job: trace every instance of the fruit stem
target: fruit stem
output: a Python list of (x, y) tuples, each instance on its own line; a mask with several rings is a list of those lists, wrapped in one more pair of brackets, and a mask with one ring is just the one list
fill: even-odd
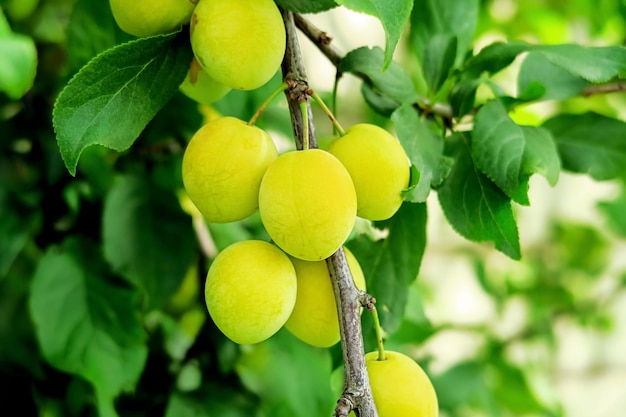
[(321, 98), (315, 91), (311, 91), (311, 97), (319, 104), (326, 115), (328, 116), (336, 130), (338, 131), (341, 136), (345, 135), (345, 130), (341, 126), (330, 109), (327, 106)]
[(300, 109), (302, 114), (303, 126), (303, 150), (308, 150), (310, 146), (309, 135), (309, 131), (308, 108), (308, 103), (304, 101), (299, 103)]
[[(334, 83), (333, 82), (332, 99), (332, 109), (333, 114), (337, 114), (338, 100), (338, 89), (339, 81), (341, 76), (339, 71), (337, 71), (337, 72)], [(339, 132), (337, 128), (333, 125), (334, 127), (334, 132), (335, 134), (339, 134)]]
[(381, 327), (377, 310), (374, 306), (371, 311), (374, 323), (375, 332), (377, 340), (378, 352), (378, 361), (382, 361), (386, 360)]
[(252, 127), (256, 122), (262, 113), (269, 105), (273, 99), (283, 92), (288, 89), (288, 84), (284, 81), (278, 88), (273, 91), (259, 107), (254, 114), (247, 124)]

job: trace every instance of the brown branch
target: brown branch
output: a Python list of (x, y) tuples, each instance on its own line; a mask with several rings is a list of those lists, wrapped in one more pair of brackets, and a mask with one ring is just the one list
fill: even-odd
[(373, 303), (373, 298), (365, 296), (358, 290), (352, 278), (346, 259), (344, 250), (341, 248), (326, 260), (333, 285), (339, 319), (344, 366), (344, 390), (335, 410), (335, 417), (347, 417), (352, 408), (358, 410), (358, 417), (378, 417), (377, 411), (374, 403), (365, 362), (361, 323), (361, 304), (367, 304), (369, 309)]
[(297, 149), (303, 149), (304, 143), (303, 133), (304, 134), (302, 113), (300, 107), (301, 102), (306, 102), (307, 106), (309, 131), (309, 138), (308, 145), (310, 149), (317, 148), (317, 144), (313, 121), (312, 110), (310, 104), (308, 81), (302, 58), (302, 55), (295, 30), (295, 26), (292, 12), (281, 9), (285, 23), (286, 31), (287, 35), (285, 55), (282, 64), (283, 80), (288, 84), (288, 88), (285, 92), (291, 117), (292, 131), (293, 129)]
[[(371, 304), (374, 298), (364, 296), (356, 287), (347, 264), (344, 252), (341, 248), (327, 260), (327, 263), (333, 286), (338, 313), (345, 370), (345, 380), (344, 391), (337, 403), (334, 415), (338, 417), (346, 417), (354, 409), (358, 417), (378, 417), (372, 395), (367, 372), (360, 317), (361, 302), (367, 298)], [(285, 56), (282, 65), (283, 79), (289, 86), (286, 92), (297, 149), (303, 149), (304, 139), (303, 120), (300, 105), (306, 101), (309, 126), (309, 148), (317, 148), (309, 97), (310, 91), (298, 42), (293, 12), (281, 9), (287, 33), (287, 44)]]
[(299, 14), (294, 14), (294, 20), (296, 25), (304, 35), (308, 37), (329, 60), (337, 68), (343, 57), (336, 49), (332, 43), (332, 38), (325, 32), (321, 30)]
[(588, 97), (593, 95), (613, 93), (616, 92), (621, 92), (626, 91), (626, 82), (615, 82), (617, 83), (608, 84), (594, 85), (586, 88), (582, 91), (580, 95), (584, 97)]
[[(326, 57), (338, 70), (337, 77), (342, 76), (338, 69), (340, 63), (343, 57), (337, 50), (332, 43), (332, 38), (327, 35), (327, 33), (318, 28), (305, 18), (298, 14), (294, 14), (295, 22), (298, 28)], [(420, 114), (427, 115), (433, 115), (440, 116), (451, 124), (452, 118), (452, 109), (449, 105), (441, 103), (430, 103), (424, 99), (424, 106), (415, 106), (415, 108)], [(365, 74), (358, 72), (350, 72), (365, 83), (371, 83), (371, 80)]]

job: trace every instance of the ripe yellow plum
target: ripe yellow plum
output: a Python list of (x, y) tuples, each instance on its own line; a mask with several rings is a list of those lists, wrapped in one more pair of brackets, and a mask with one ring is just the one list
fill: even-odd
[(189, 197), (206, 219), (211, 222), (224, 223), (243, 219), (256, 211), (258, 207), (258, 194), (261, 181), (266, 170), (278, 156), (276, 147), (268, 133), (257, 127), (248, 125), (239, 119), (231, 117), (222, 117), (209, 122), (199, 129), (187, 145), (182, 162), (182, 176), (185, 189)]
[(374, 125), (364, 123), (353, 126), (347, 130), (345, 135), (334, 140), (329, 146), (328, 151), (339, 159), (346, 168), (350, 174), (356, 190), (358, 207), (357, 212), (358, 216), (370, 220), (384, 220), (390, 218), (399, 208), (402, 203), (401, 191), (408, 187), (410, 178), (410, 167), (407, 155), (398, 140), (384, 129)]
[(365, 358), (374, 400), (379, 417), (395, 417), (400, 416), (423, 417), (436, 417), (438, 413), (438, 402), (435, 390), (429, 378), (420, 366), (413, 360), (402, 353), (391, 351), (385, 351), (386, 360), (378, 361), (378, 351), (366, 353)]
[(111, 11), (116, 22), (121, 29), (130, 34), (139, 37), (144, 37), (173, 32), (182, 25), (189, 23), (194, 9), (198, 0), (136, 0), (132, 1), (124, 0), (110, 0)]
[[(337, 343), (340, 339), (339, 322), (333, 289), (326, 261), (305, 261), (292, 258), (296, 273), (298, 284), (296, 302), (294, 309), (285, 326), (292, 334), (308, 344), (319, 347), (329, 347)], [(348, 249), (344, 248), (348, 265), (357, 289), (366, 290), (365, 279), (358, 261)]]
[(202, 0), (198, 3), (191, 20), (191, 45), (196, 57), (207, 74), (220, 83), (236, 89), (247, 90), (256, 89), (269, 81), (279, 68), (285, 51), (286, 39), (284, 24), (279, 10), (273, 0), (239, 0), (217, 1)]
[(196, 59), (194, 58), (191, 63), (190, 68), (183, 82), (180, 86), (180, 90), (188, 97), (201, 104), (211, 104), (223, 97), (231, 90), (231, 88), (219, 83), (209, 76), (206, 72), (202, 70)]
[(333, 156), (327, 152), (317, 149), (302, 150), (283, 153), (271, 164), (262, 180), (259, 192), (259, 209), (262, 222), (269, 235), (278, 246), (290, 255), (303, 260), (314, 261), (325, 259), (337, 250), (347, 239), (356, 221), (356, 194), (350, 176), (342, 164)]
[(297, 291), (297, 281), (294, 268), (288, 256), (278, 248), (270, 243), (258, 240), (248, 240), (232, 244), (218, 254), (211, 265), (207, 275), (205, 289), (205, 299), (208, 311), (216, 326), (231, 340), (240, 344), (253, 344), (263, 341), (275, 334), (284, 324), (291, 313), (295, 303)]

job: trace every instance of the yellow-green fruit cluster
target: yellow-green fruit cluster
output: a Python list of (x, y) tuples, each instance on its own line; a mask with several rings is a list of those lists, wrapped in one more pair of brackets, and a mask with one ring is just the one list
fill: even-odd
[[(292, 313), (285, 325), (290, 332), (301, 340), (311, 345), (319, 347), (329, 347), (337, 343), (340, 339), (339, 322), (333, 288), (326, 261), (305, 261), (292, 258), (292, 262), (295, 268), (298, 284), (296, 302)], [(348, 249), (344, 248), (347, 262), (357, 288), (364, 291), (366, 287), (364, 275), (356, 258)]]
[(151, 36), (173, 32), (184, 24), (189, 23), (191, 17), (197, 0), (110, 0), (110, 5), (113, 16), (119, 27), (126, 32), (135, 36), (142, 37)]
[(357, 216), (370, 220), (385, 220), (394, 215), (402, 203), (401, 191), (408, 187), (410, 178), (410, 167), (408, 157), (398, 140), (385, 130), (375, 125), (362, 123), (347, 129), (346, 134), (336, 139), (330, 143), (328, 151), (340, 160), (350, 174), (353, 181), (357, 196)]
[(401, 353), (392, 351), (385, 351), (385, 360), (378, 360), (378, 352), (370, 352), (365, 355), (366, 363), (374, 400), (379, 417), (396, 417), (400, 416), (423, 417), (436, 417), (438, 413), (438, 402), (435, 390), (429, 378), (419, 365), (409, 357)]
[(191, 45), (194, 53), (200, 64), (209, 76), (218, 82), (235, 89), (248, 90), (256, 89), (269, 81), (279, 68), (285, 51), (286, 37), (284, 25), (281, 14), (273, 0), (200, 0), (194, 11), (191, 21)]
[(278, 156), (275, 144), (267, 132), (233, 117), (223, 117), (209, 122), (199, 129), (188, 144), (183, 157), (182, 168), (183, 183), (189, 197), (208, 221), (218, 223), (230, 222), (246, 218), (257, 210), (260, 183), (267, 169)]
[(293, 257), (308, 261), (317, 261), (325, 259), (341, 247), (348, 237), (356, 221), (357, 198), (350, 175), (338, 159), (329, 153), (318, 149), (288, 152), (278, 157), (268, 168), (262, 180), (259, 192), (259, 210), (263, 224), (269, 235), (279, 247)]
[(210, 315), (217, 327), (229, 338), (238, 344), (254, 344), (267, 339), (277, 332), (289, 318), (295, 304), (297, 291), (297, 282), (295, 270), (288, 256), (278, 248), (269, 243), (256, 240), (236, 242), (229, 246), (217, 255), (208, 271), (205, 288), (205, 300)]

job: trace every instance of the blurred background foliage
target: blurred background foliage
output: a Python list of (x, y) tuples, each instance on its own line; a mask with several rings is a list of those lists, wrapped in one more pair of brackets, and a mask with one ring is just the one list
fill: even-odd
[[(10, 31), (36, 46), (36, 74), (34, 84), (22, 97), (0, 92), (0, 404), (22, 416), (76, 416), (115, 415), (97, 398), (114, 398), (116, 388), (124, 392), (114, 404), (119, 416), (329, 416), (341, 389), (341, 349), (318, 349), (305, 345), (283, 330), (265, 343), (241, 347), (224, 338), (207, 316), (201, 292), (208, 261), (204, 256), (241, 239), (267, 238), (257, 215), (230, 225), (205, 225), (181, 192), (180, 164), (185, 143), (206, 118), (217, 112), (247, 119), (280, 81), (278, 77), (261, 90), (248, 93), (232, 92), (211, 109), (201, 108), (179, 93), (162, 109), (130, 150), (120, 153), (92, 146), (81, 157), (76, 177), (69, 176), (60, 157), (50, 119), (54, 99), (73, 74), (98, 52), (131, 38), (114, 27), (106, 0), (94, 3), (103, 10), (97, 22), (84, 13), (87, 1), (57, 0), (1, 0)], [(523, 416), (616, 417), (626, 410), (626, 195), (622, 181), (598, 182), (579, 175), (564, 174), (555, 189), (540, 179), (531, 181), (531, 207), (516, 207), (524, 260), (516, 262), (486, 246), (467, 242), (455, 234), (443, 218), (436, 199), (429, 198), (426, 252), (417, 281), (409, 288), (407, 309), (397, 331), (387, 335), (386, 347), (408, 353), (426, 369), (437, 388), (442, 416)], [(624, 44), (626, 37), (626, 3), (622, 0), (519, 0), (483, 0), (481, 6), (474, 49), (498, 39), (523, 40), (539, 43), (575, 42), (590, 45)], [(526, 105), (516, 111), (515, 120), (534, 125), (561, 111), (580, 113), (590, 110), (626, 121), (626, 94), (606, 94)], [(364, 44), (385, 45), (377, 23), (361, 15), (333, 10), (311, 17), (344, 52)], [(358, 121), (389, 124), (366, 107), (350, 78), (340, 85), (338, 114), (345, 126)], [(331, 92), (335, 70), (303, 39), (311, 85), (325, 95)], [(277, 99), (258, 122), (274, 133), (284, 148), (291, 147), (289, 117), (283, 101)], [(106, 346), (96, 342), (102, 328), (125, 336), (120, 370), (106, 362)], [(32, 307), (58, 291), (64, 294), (66, 307), (52, 315)], [(413, 53), (404, 38), (395, 57), (406, 69), (415, 69)], [(515, 65), (494, 77), (503, 89), (516, 89)], [(100, 300), (113, 297), (126, 303), (121, 315), (113, 317)], [(86, 327), (94, 333), (90, 340), (73, 340), (72, 329)], [(47, 341), (67, 332), (71, 346), (51, 346)], [(330, 126), (321, 115), (317, 117), (321, 137), (330, 134)], [(424, 83), (418, 70), (411, 72), (418, 87)], [(49, 276), (57, 277), (56, 286), (46, 282)], [(375, 340), (365, 339), (369, 351)], [(92, 356), (79, 356), (83, 348)]]

